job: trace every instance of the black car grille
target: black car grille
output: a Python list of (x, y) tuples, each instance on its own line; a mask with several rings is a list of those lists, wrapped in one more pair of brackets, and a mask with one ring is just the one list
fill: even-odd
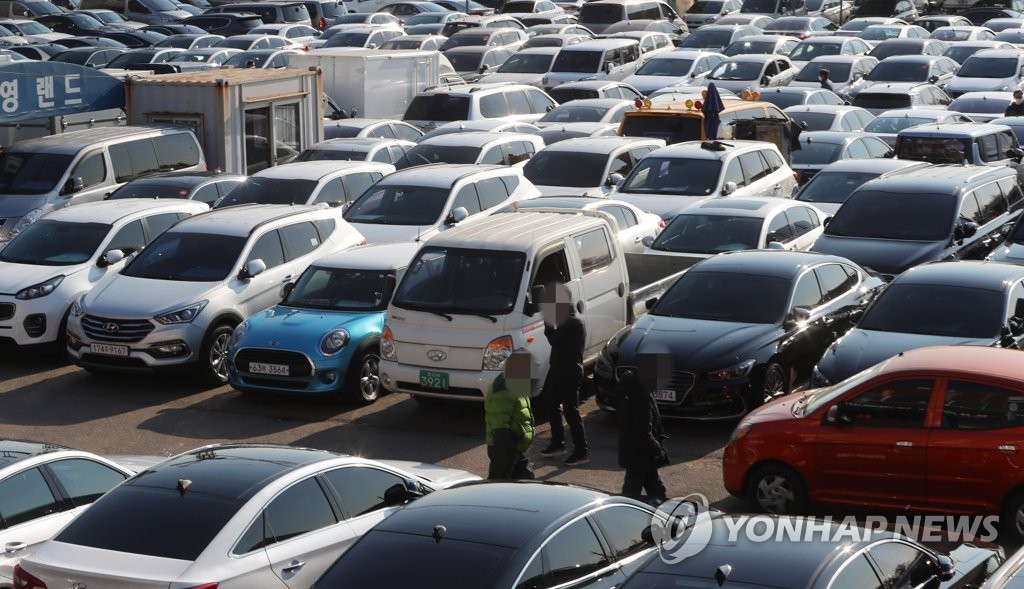
[(399, 381), (396, 385), (402, 390), (415, 393), (417, 392), (441, 394), (482, 399), (483, 395), (481, 391), (477, 389), (464, 387), (450, 387), (447, 389), (439, 389), (424, 387), (418, 383)]
[(16, 307), (14, 303), (0, 303), (0, 320), (5, 320), (9, 319), (14, 316)]
[(258, 363), (287, 365), (289, 369), (288, 377), (309, 377), (312, 373), (312, 363), (304, 354), (292, 351), (261, 348), (243, 348), (235, 354), (234, 362), (236, 369), (241, 372), (250, 373), (250, 363)]
[(669, 384), (670, 388), (677, 392), (677, 400), (682, 402), (693, 387), (697, 376), (693, 373), (682, 371), (674, 371)]
[(257, 386), (278, 389), (295, 390), (304, 390), (309, 388), (308, 381), (284, 380), (278, 379), (247, 376), (242, 376), (241, 379), (243, 385)]
[(114, 319), (85, 315), (81, 321), (82, 327), (87, 337), (93, 340), (122, 343), (133, 343), (141, 341), (155, 328), (154, 324), (148, 320), (128, 320)]

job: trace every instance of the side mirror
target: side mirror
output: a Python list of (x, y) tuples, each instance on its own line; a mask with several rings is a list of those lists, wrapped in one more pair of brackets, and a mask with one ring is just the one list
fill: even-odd
[(1011, 158), (1019, 160), (1024, 157), (1024, 150), (1018, 147), (1015, 147), (1008, 150), (1008, 154)]
[(468, 217), (468, 211), (463, 207), (457, 207), (452, 210), (447, 219), (447, 223), (450, 225), (456, 224)]
[(280, 295), (282, 301), (286, 299), (294, 289), (296, 283), (290, 282), (283, 285)]
[(824, 422), (837, 425), (847, 425), (853, 423), (853, 418), (843, 402), (841, 402), (830, 407), (827, 411)]
[(373, 50), (378, 48), (377, 44), (373, 43), (371, 43), (367, 45), (367, 49)]
[(937, 555), (936, 569), (936, 573), (940, 581), (944, 582), (952, 580), (955, 575), (955, 563), (952, 558), (947, 555)]
[(767, 245), (767, 249), (772, 250), (784, 250), (786, 249), (785, 245), (780, 242), (773, 239), (769, 238), (770, 239)]
[(862, 79), (864, 74), (861, 72), (857, 72), (853, 74), (853, 79), (854, 81), (858, 81)]
[(117, 263), (124, 259), (125, 255), (122, 249), (111, 249), (100, 256), (97, 262), (97, 266), (102, 267), (106, 267)]
[(478, 71), (481, 75), (485, 73), (490, 69), (490, 65), (486, 64), (481, 65), (481, 66)]
[(81, 191), (84, 187), (84, 180), (80, 177), (74, 177), (69, 179), (65, 185), (64, 189), (61, 194), (64, 195), (71, 195)]
[(539, 303), (542, 299), (546, 288), (542, 285), (533, 285), (527, 295), (527, 300), (524, 309), (524, 314), (531, 317), (539, 310)]
[(1017, 317), (1012, 317), (1008, 320), (1007, 325), (1004, 329), (1004, 335), (1014, 337), (1024, 335), (1024, 319)]
[(935, 84), (939, 79), (940, 78), (936, 75), (933, 75), (929, 77), (928, 80), (930, 83)]
[(804, 307), (798, 307), (793, 308), (785, 322), (784, 328), (791, 329), (804, 322), (808, 321), (811, 316), (810, 310)]
[(404, 504), (409, 501), (410, 497), (409, 492), (404, 483), (396, 483), (385, 490), (384, 497), (384, 502), (385, 506), (390, 507)]
[(653, 236), (644, 236), (642, 240), (642, 244), (646, 247), (650, 248), (655, 239)]
[(255, 259), (247, 262), (242, 270), (239, 274), (239, 279), (249, 279), (259, 275), (267, 269), (266, 265), (262, 259)]
[(738, 189), (736, 182), (730, 182), (726, 182), (724, 187), (722, 188), (721, 193), (723, 195), (728, 195), (733, 193)]
[(827, 227), (833, 217), (830, 215), (828, 216), (827, 216), (823, 219), (822, 224), (823, 227)]
[(610, 187), (614, 187), (618, 186), (623, 182), (624, 178), (623, 174), (615, 173), (610, 174), (605, 183), (605, 186)]
[(653, 309), (656, 305), (659, 299), (658, 297), (653, 297), (655, 298), (647, 299), (645, 302), (645, 308), (649, 311)]
[(963, 224), (963, 234), (965, 238), (969, 238), (974, 236), (977, 232), (979, 227), (977, 223), (972, 221), (968, 221)]

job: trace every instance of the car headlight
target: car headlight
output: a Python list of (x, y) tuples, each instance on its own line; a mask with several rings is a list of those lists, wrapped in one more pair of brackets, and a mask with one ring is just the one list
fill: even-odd
[(172, 324), (191, 323), (209, 302), (204, 300), (182, 308), (154, 317), (157, 322), (165, 325)]
[(28, 300), (39, 298), (47, 295), (53, 292), (61, 283), (65, 276), (63, 275), (58, 275), (46, 281), (26, 288), (19, 291), (15, 294), (15, 299)]
[(513, 348), (513, 342), (511, 336), (506, 335), (496, 338), (488, 343), (483, 355), (482, 368), (485, 370), (503, 370), (505, 362), (512, 352)]
[(380, 348), (381, 358), (387, 360), (397, 362), (397, 354), (392, 332), (388, 326), (384, 326), (381, 337)]
[(815, 365), (812, 370), (810, 385), (813, 388), (818, 388), (830, 386), (834, 383), (820, 371), (817, 365)]
[(329, 356), (335, 354), (345, 347), (349, 340), (349, 333), (345, 330), (341, 329), (337, 329), (329, 332), (324, 336), (320, 343), (320, 351), (325, 355)]
[(12, 239), (21, 232), (41, 217), (43, 212), (41, 208), (37, 208), (30, 211), (20, 218), (17, 223), (14, 224), (8, 236), (8, 239)]
[(229, 340), (229, 347), (235, 347), (244, 337), (247, 333), (249, 326), (248, 321), (244, 321), (235, 327)]
[(739, 379), (747, 376), (751, 372), (756, 360), (750, 359), (726, 368), (721, 369), (709, 372), (707, 376), (711, 380), (715, 381)]
[(730, 444), (735, 442), (747, 436), (752, 428), (752, 424), (745, 422), (741, 422), (734, 430), (731, 435), (728, 443)]
[(69, 312), (69, 316), (77, 318), (84, 314), (83, 302), (86, 295), (84, 293), (74, 301), (71, 306)]

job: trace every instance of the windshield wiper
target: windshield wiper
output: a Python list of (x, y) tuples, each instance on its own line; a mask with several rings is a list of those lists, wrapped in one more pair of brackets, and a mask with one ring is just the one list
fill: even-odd
[(488, 319), (493, 323), (497, 323), (497, 318), (491, 315), (485, 313), (477, 312), (470, 312), (469, 314), (480, 317)]
[(427, 309), (422, 309), (428, 312), (444, 318), (448, 320), (449, 322), (453, 321), (453, 317), (450, 315), (443, 312), (437, 310)]

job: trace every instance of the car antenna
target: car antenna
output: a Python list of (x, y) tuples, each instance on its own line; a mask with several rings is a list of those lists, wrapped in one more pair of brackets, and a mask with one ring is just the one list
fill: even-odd
[(732, 568), (730, 564), (723, 564), (715, 571), (714, 577), (719, 587), (723, 586), (731, 572)]
[(177, 482), (177, 490), (183, 498), (187, 490), (191, 485), (193, 481), (186, 479), (179, 479)]
[(432, 536), (438, 544), (444, 538), (446, 531), (446, 527), (442, 525), (435, 525), (433, 529)]

